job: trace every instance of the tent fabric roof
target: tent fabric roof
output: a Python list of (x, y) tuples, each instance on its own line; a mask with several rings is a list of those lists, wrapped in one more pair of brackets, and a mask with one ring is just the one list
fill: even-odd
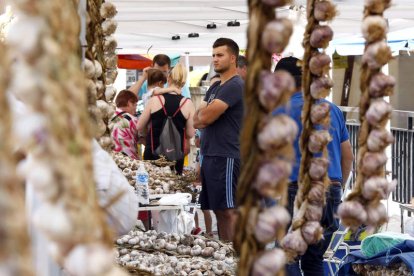
[[(247, 47), (247, 40), (246, 35), (248, 23), (248, 9), (246, 0), (179, 0), (112, 0), (119, 10), (115, 19), (118, 21), (118, 28), (115, 34), (120, 48), (118, 53), (146, 53), (150, 54), (167, 53), (198, 55), (211, 55), (211, 44), (219, 37), (228, 37), (234, 39), (243, 50)], [(333, 45), (337, 47), (343, 42), (361, 39), (360, 29), (363, 10), (362, 0), (333, 0), (337, 5), (340, 14), (330, 23), (335, 33)], [(414, 23), (414, 0), (393, 0), (393, 6), (383, 14), (389, 20), (390, 34), (394, 32), (398, 35), (404, 34), (404, 39), (414, 39), (414, 33), (412, 27)], [(306, 23), (305, 10), (302, 6), (306, 5), (306, 0), (296, 0), (293, 7), (288, 6), (277, 9), (278, 17), (288, 17), (294, 21), (297, 30), (288, 47), (287, 52), (300, 52), (303, 29)], [(236, 20), (240, 22), (240, 27), (227, 27), (227, 21)], [(217, 29), (206, 29), (207, 23), (216, 23)], [(188, 34), (194, 32), (199, 33), (199, 38), (189, 38)], [(172, 35), (180, 35), (181, 39), (172, 41)]]

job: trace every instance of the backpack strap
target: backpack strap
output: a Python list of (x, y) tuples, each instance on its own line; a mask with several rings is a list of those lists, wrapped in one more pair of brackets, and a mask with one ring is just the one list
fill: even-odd
[(150, 125), (150, 129), (151, 145), (151, 152), (154, 153), (154, 145), (153, 138), (153, 134), (152, 119)]
[[(126, 117), (122, 115), (126, 113), (127, 112), (123, 111), (119, 113), (112, 118), (111, 121), (113, 121), (119, 117), (122, 116), (125, 118)], [(126, 118), (129, 122), (131, 119), (128, 115), (128, 118)]]
[(162, 108), (164, 112), (165, 115), (168, 116), (167, 112), (160, 96), (161, 95), (157, 95), (157, 97), (159, 100), (162, 106)]
[(187, 101), (188, 99), (189, 98), (185, 98), (184, 102), (182, 103), (173, 115), (172, 117), (175, 117), (177, 114), (182, 108)]

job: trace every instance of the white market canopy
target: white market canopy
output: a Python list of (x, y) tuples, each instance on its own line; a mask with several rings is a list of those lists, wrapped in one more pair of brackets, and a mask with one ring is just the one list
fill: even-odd
[[(155, 0), (150, 1), (138, 0), (112, 0), (118, 10), (118, 14), (115, 18), (118, 22), (118, 29), (115, 35), (118, 40), (119, 48), (119, 53), (155, 54), (159, 53), (182, 54), (187, 52), (191, 55), (211, 55), (211, 44), (219, 37), (228, 37), (234, 39), (239, 45), (241, 49), (245, 49), (247, 45), (246, 33), (248, 24), (248, 13), (247, 0), (211, 0), (207, 1), (199, 0), (165, 0), (161, 1)], [(335, 32), (335, 36), (331, 46), (341, 54), (362, 53), (363, 43), (360, 32), (363, 9), (363, 0), (333, 0), (337, 5), (339, 14), (331, 24)], [(414, 0), (393, 0), (393, 6), (384, 14), (389, 23), (389, 40), (401, 42), (395, 47), (405, 46), (408, 41), (410, 46), (414, 40)], [(295, 22), (295, 32), (286, 51), (301, 56), (301, 42), (305, 24), (305, 10), (302, 6), (306, 5), (306, 0), (295, 0), (292, 7), (287, 6), (278, 10), (278, 16), (289, 17)], [(240, 22), (240, 27), (228, 27), (227, 23), (234, 20)], [(213, 23), (218, 27), (214, 29), (206, 29), (208, 23)], [(199, 37), (189, 38), (188, 33), (198, 33)], [(180, 35), (180, 40), (172, 40), (173, 35)]]

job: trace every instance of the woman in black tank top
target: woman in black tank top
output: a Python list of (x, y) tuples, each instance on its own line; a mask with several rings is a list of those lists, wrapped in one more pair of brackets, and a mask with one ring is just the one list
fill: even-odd
[[(164, 93), (166, 94), (151, 97), (144, 111), (139, 119), (138, 125), (138, 129), (142, 129), (146, 126), (148, 130), (146, 140), (144, 155), (144, 160), (155, 160), (160, 158), (154, 152), (159, 145), (161, 132), (168, 116), (172, 116), (176, 113), (172, 120), (180, 135), (181, 140), (182, 150), (184, 153), (185, 138), (189, 139), (194, 136), (195, 131), (192, 124), (192, 120), (195, 110), (192, 102), (188, 99), (184, 99), (184, 97), (175, 93)], [(180, 89), (185, 85), (185, 71), (182, 65), (180, 63), (171, 71), (168, 80), (169, 87), (173, 88), (174, 86)], [(176, 161), (175, 169), (178, 174), (182, 174), (184, 161), (184, 158)]]

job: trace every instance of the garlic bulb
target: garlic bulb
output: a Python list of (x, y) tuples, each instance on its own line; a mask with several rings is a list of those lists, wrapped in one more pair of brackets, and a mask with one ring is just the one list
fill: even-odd
[(351, 201), (346, 201), (340, 204), (338, 208), (338, 214), (345, 226), (350, 226), (351, 228), (356, 227), (366, 222), (367, 218), (367, 214), (364, 208), (360, 202), (353, 200)]
[(292, 144), (296, 137), (298, 131), (298, 127), (295, 121), (288, 116), (284, 115), (280, 115), (272, 118), (263, 128), (258, 135), (258, 144), (260, 148), (265, 151), (272, 149), (276, 149), (283, 146), (287, 143)]
[(98, 78), (102, 76), (103, 70), (101, 63), (97, 60), (94, 60), (95, 74), (95, 78)]
[(104, 35), (108, 36), (114, 34), (117, 28), (117, 22), (111, 19), (106, 19), (102, 24), (102, 28)]
[(385, 129), (375, 129), (370, 132), (370, 133), (367, 140), (367, 147), (369, 151), (374, 152), (382, 151), (390, 144), (394, 142), (394, 138), (392, 134)]
[(197, 245), (195, 245), (195, 246), (191, 248), (191, 255), (193, 256), (197, 256), (201, 254), (202, 253), (202, 249), (201, 246)]
[(369, 43), (381, 40), (385, 39), (386, 33), (388, 31), (387, 22), (384, 17), (380, 16), (368, 16), (363, 20), (362, 27), (362, 33), (367, 42)]
[(366, 207), (367, 219), (367, 224), (371, 226), (379, 226), (387, 222), (388, 220), (388, 216), (387, 211), (385, 207), (382, 203), (378, 203), (377, 205), (369, 205)]
[(72, 227), (71, 220), (64, 206), (60, 205), (53, 205), (49, 203), (45, 203), (37, 210), (33, 218), (34, 224), (42, 230), (50, 239), (59, 241), (63, 241), (67, 242), (73, 237), (73, 233), (74, 229)]
[[(316, 76), (320, 77), (328, 72), (330, 68), (331, 58), (327, 54), (323, 53), (318, 53), (311, 58), (309, 64), (309, 68), (312, 74), (316, 75)], [(325, 3), (323, 2), (318, 2), (321, 3)]]
[(368, 10), (372, 13), (377, 14), (381, 14), (383, 13), (385, 9), (389, 8), (391, 4), (391, 0), (365, 0), (365, 5)]
[(295, 89), (295, 82), (293, 78), (289, 73), (285, 71), (279, 70), (274, 73), (263, 71), (260, 76), (261, 78), (261, 83), (262, 87), (259, 91), (259, 98), (260, 102), (268, 111), (272, 111), (276, 106), (285, 104), (288, 100)]
[(378, 126), (384, 119), (388, 119), (392, 111), (392, 108), (390, 104), (386, 102), (382, 99), (379, 99), (372, 101), (365, 115), (367, 122), (373, 126)]
[(111, 55), (113, 56), (109, 56), (105, 58), (105, 63), (107, 68), (116, 68), (117, 66), (118, 59), (116, 55)]
[(329, 162), (330, 161), (326, 158), (312, 158), (309, 170), (309, 176), (310, 176), (312, 180), (320, 180), (326, 173), (328, 168)]
[(376, 153), (367, 152), (363, 157), (361, 167), (360, 169), (363, 174), (366, 175), (370, 176), (376, 173), (384, 167), (386, 163), (388, 158), (384, 152), (380, 152)]
[(397, 184), (397, 181), (395, 180), (391, 182), (388, 182), (388, 180), (382, 177), (376, 177), (374, 176), (365, 181), (362, 192), (363, 197), (368, 200), (372, 200), (376, 198), (383, 199), (387, 199), (389, 195), (395, 188)]
[(114, 4), (110, 2), (103, 2), (100, 8), (100, 13), (101, 17), (106, 19), (111, 18), (112, 18), (117, 14), (117, 10)]
[(212, 247), (204, 247), (206, 248), (202, 249), (201, 254), (204, 257), (210, 257), (212, 256), (214, 252), (214, 248)]
[(313, 130), (309, 138), (308, 148), (310, 152), (315, 153), (319, 153), (332, 139), (332, 138), (329, 133), (329, 131), (321, 130)]
[(391, 50), (385, 41), (378, 41), (367, 46), (366, 50), (362, 58), (362, 62), (363, 64), (367, 64), (368, 67), (373, 70), (381, 68), (382, 66), (386, 64), (391, 60), (392, 56)]
[(318, 206), (323, 205), (324, 201), (324, 196), (325, 190), (324, 183), (319, 181), (312, 181), (311, 189), (310, 189), (308, 194), (307, 197), (309, 203)]
[(258, 219), (256, 225), (254, 229), (254, 233), (257, 240), (262, 243), (266, 243), (274, 240), (277, 233), (278, 229), (285, 228), (290, 221), (290, 215), (284, 207), (279, 206), (275, 206), (270, 208), (259, 214)]
[(117, 42), (115, 38), (116, 37), (111, 36), (107, 36), (105, 39), (104, 44), (104, 51), (107, 53), (111, 53), (115, 52), (116, 49), (118, 45), (117, 46)]
[(388, 96), (392, 95), (393, 89), (396, 83), (396, 79), (392, 76), (386, 75), (384, 73), (380, 72), (376, 74), (371, 78), (371, 79), (369, 87), (369, 93), (371, 97), (381, 97)]
[(274, 7), (281, 7), (289, 4), (293, 1), (291, 0), (262, 0), (262, 3), (269, 6)]
[(264, 196), (273, 196), (273, 194), (277, 188), (278, 184), (283, 181), (287, 180), (291, 173), (292, 165), (288, 162), (280, 159), (276, 159), (271, 162), (268, 162), (261, 166), (258, 173), (254, 186), (259, 193)]
[(307, 244), (315, 244), (322, 238), (323, 234), (323, 229), (318, 221), (308, 221), (303, 225), (301, 229), (302, 235)]
[(281, 242), (281, 244), (282, 248), (286, 250), (287, 252), (294, 251), (292, 252), (297, 252), (298, 255), (303, 255), (306, 251), (308, 247), (308, 246), (305, 240), (304, 240), (300, 229), (298, 229), (294, 231), (289, 233), (285, 236)]
[(94, 62), (86, 58), (85, 58), (82, 63), (82, 67), (85, 73), (86, 77), (90, 79), (94, 78), (95, 74), (95, 67)]
[(289, 43), (289, 39), (293, 32), (293, 25), (290, 20), (284, 18), (282, 19), (276, 19), (268, 23), (263, 31), (262, 36), (262, 44), (264, 48), (270, 53), (281, 53), (288, 44)]
[(327, 125), (329, 121), (330, 109), (330, 104), (327, 102), (323, 102), (318, 104), (313, 104), (311, 108), (311, 121), (314, 125), (315, 124)]
[(252, 276), (253, 276), (276, 275), (279, 271), (283, 269), (284, 265), (286, 262), (286, 257), (284, 252), (280, 249), (273, 249), (270, 251), (268, 251), (263, 254), (255, 261), (252, 272)]
[(315, 48), (327, 48), (329, 44), (333, 37), (333, 32), (332, 30), (329, 26), (326, 25), (322, 26), (317, 26), (312, 32), (310, 38), (310, 45)]
[(314, 99), (321, 99), (326, 97), (329, 95), (330, 91), (334, 84), (333, 85), (333, 80), (328, 77), (321, 77), (314, 80), (313, 81), (310, 87), (310, 92), (311, 94)]
[(324, 1), (316, 1), (314, 7), (314, 18), (319, 21), (329, 21), (333, 19), (336, 15), (337, 11), (335, 6), (330, 0), (326, 0)]
[(305, 211), (305, 216), (304, 216), (307, 221), (315, 221), (319, 222), (322, 218), (323, 212), (323, 206), (321, 205), (315, 205), (311, 203), (309, 203)]

